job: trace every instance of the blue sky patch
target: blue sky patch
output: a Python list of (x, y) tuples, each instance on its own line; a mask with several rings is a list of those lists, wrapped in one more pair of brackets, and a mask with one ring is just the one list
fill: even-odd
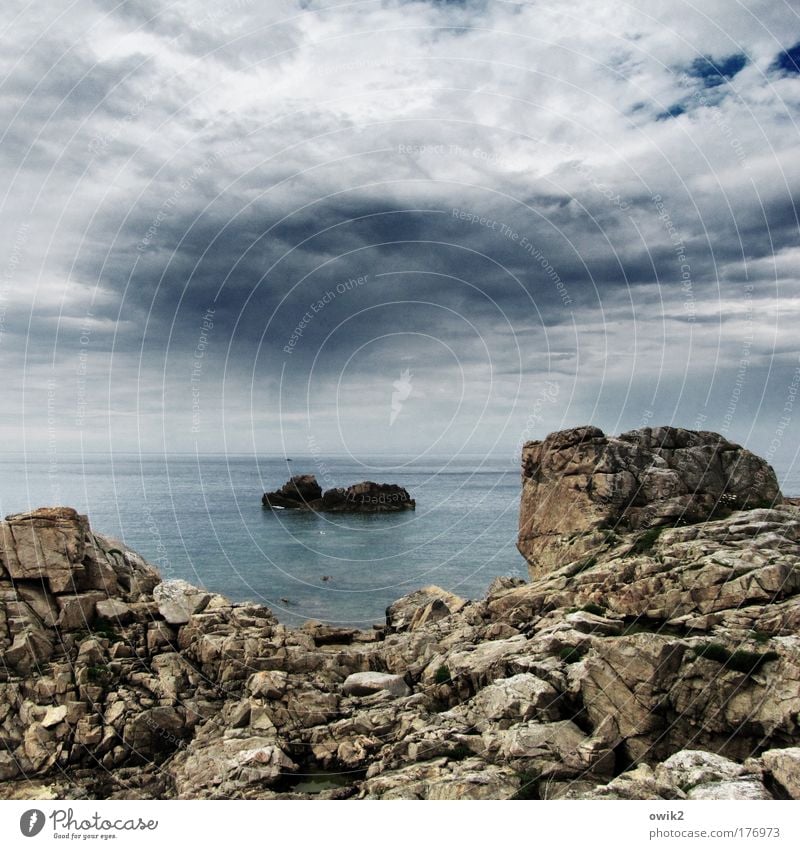
[(727, 82), (743, 69), (747, 63), (747, 58), (744, 54), (738, 53), (716, 60), (709, 57), (699, 57), (693, 61), (688, 71), (689, 75), (702, 81), (706, 87), (717, 87)]
[(794, 74), (800, 74), (800, 41), (796, 44), (778, 54), (772, 67), (775, 69)]
[(666, 110), (658, 114), (655, 119), (657, 121), (662, 121), (678, 117), (686, 112), (686, 110), (682, 104), (674, 104)]

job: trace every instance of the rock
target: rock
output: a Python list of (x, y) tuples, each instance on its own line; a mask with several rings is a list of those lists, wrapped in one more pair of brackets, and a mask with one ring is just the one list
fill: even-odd
[(223, 716), (227, 728), (237, 729), (247, 727), (250, 723), (252, 707), (250, 702), (244, 700), (225, 708), (223, 712)]
[(180, 579), (175, 579), (158, 584), (153, 591), (153, 597), (157, 604), (160, 615), (171, 625), (180, 625), (188, 623), (192, 615), (203, 610), (211, 598), (211, 594), (197, 588)]
[(132, 612), (130, 606), (119, 599), (112, 598), (108, 598), (97, 602), (95, 609), (97, 618), (104, 621), (108, 621), (113, 623), (124, 624), (130, 621), (132, 617)]
[(502, 640), (486, 641), (464, 649), (451, 652), (440, 662), (434, 659), (425, 670), (423, 679), (426, 683), (435, 682), (442, 666), (446, 669), (454, 685), (461, 688), (463, 693), (474, 693), (497, 679), (507, 678), (513, 664), (529, 647), (527, 639), (521, 635)]
[(686, 799), (686, 794), (671, 784), (660, 779), (649, 765), (642, 763), (632, 770), (623, 773), (604, 786), (596, 787), (593, 791), (583, 794), (578, 798), (591, 799), (648, 800), (664, 800)]
[(634, 761), (658, 755), (658, 751), (652, 751), (655, 741), (662, 740), (666, 725), (665, 718), (655, 709), (677, 676), (686, 647), (680, 641), (653, 634), (639, 634), (596, 643), (594, 652), (585, 662), (584, 673), (580, 678), (581, 697), (588, 716), (594, 726), (598, 726), (608, 717), (612, 717), (618, 733), (618, 741), (623, 742), (629, 757)]
[(174, 629), (165, 622), (159, 621), (148, 623), (147, 629), (146, 646), (149, 653), (155, 653), (166, 648), (171, 648), (176, 641), (176, 635)]
[[(161, 582), (161, 577), (156, 569), (136, 552), (128, 548), (120, 541), (94, 534), (92, 538), (96, 551), (102, 552), (102, 560), (112, 567), (115, 574), (119, 593), (123, 600), (130, 602), (138, 601), (140, 597), (152, 594), (154, 587)], [(87, 550), (91, 558), (92, 550), (90, 546)], [(87, 571), (89, 571), (89, 565), (87, 560)]]
[(284, 696), (288, 688), (288, 676), (286, 672), (278, 671), (266, 671), (253, 674), (248, 680), (246, 690), (254, 696), (270, 700), (279, 700)]
[(63, 705), (56, 707), (50, 707), (41, 721), (41, 726), (46, 729), (51, 729), (58, 725), (66, 719), (68, 711), (67, 707)]
[(81, 594), (58, 596), (56, 600), (60, 611), (57, 625), (63, 631), (89, 630), (95, 618), (95, 609), (98, 602), (102, 602), (106, 598), (102, 592), (90, 592)]
[(11, 577), (18, 580), (47, 580), (51, 592), (58, 593), (75, 587), (75, 582), (83, 572), (82, 562), (85, 549), (85, 541), (88, 530), (88, 520), (70, 508), (42, 508), (28, 513), (6, 516), (6, 521), (0, 524), (0, 558)]
[(745, 768), (734, 761), (714, 753), (696, 750), (682, 750), (669, 757), (656, 767), (656, 774), (663, 782), (672, 784), (685, 792), (690, 792), (695, 786), (725, 781), (735, 781), (745, 774)]
[(394, 631), (415, 630), (427, 623), (437, 621), (462, 610), (467, 603), (465, 600), (435, 585), (430, 585), (401, 598), (391, 604), (386, 611), (386, 625), (389, 630)]
[(321, 509), (328, 512), (352, 512), (369, 513), (392, 512), (415, 509), (415, 501), (404, 488), (394, 484), (378, 483), (370, 481), (364, 481), (343, 489), (334, 489), (326, 491), (323, 495)]
[(498, 576), (492, 580), (487, 590), (487, 597), (497, 595), (507, 590), (516, 588), (525, 584), (525, 581), (521, 578), (516, 577)]
[(303, 626), (303, 630), (311, 634), (316, 646), (329, 645), (347, 645), (351, 643), (359, 633), (358, 628), (346, 628), (333, 626), (314, 621), (309, 621)]
[(769, 800), (773, 798), (761, 781), (755, 778), (741, 778), (741, 779), (700, 784), (689, 791), (688, 798), (695, 800)]
[(142, 712), (126, 723), (122, 734), (125, 745), (133, 749), (135, 754), (141, 757), (151, 757), (159, 752), (172, 751), (180, 747), (187, 734), (184, 716), (177, 709), (170, 707), (154, 707)]
[(254, 736), (239, 738), (214, 738), (194, 741), (171, 761), (169, 769), (179, 798), (240, 798), (252, 789), (257, 791), (259, 787), (275, 784), (284, 775), (297, 770), (297, 765), (277, 746), (272, 738)]
[(45, 772), (54, 766), (64, 745), (56, 741), (52, 732), (42, 727), (40, 723), (34, 722), (26, 728), (23, 741), (23, 754), (30, 764), (31, 772)]
[(17, 777), (20, 773), (20, 769), (17, 760), (10, 751), (0, 750), (0, 782), (8, 781)]
[(366, 696), (381, 692), (388, 692), (394, 699), (410, 695), (411, 691), (402, 676), (375, 672), (358, 672), (347, 677), (342, 688), (345, 695), (356, 696)]
[(526, 443), (523, 449), (523, 490), (521, 500), (518, 548), (528, 562), (531, 578), (547, 574), (606, 545), (609, 533), (699, 522), (728, 510), (777, 505), (783, 499), (773, 470), (766, 462), (716, 433), (668, 427), (640, 429), (611, 438), (595, 427), (582, 427), (550, 434), (544, 441)]
[(28, 605), (39, 618), (42, 625), (52, 629), (58, 619), (60, 612), (55, 600), (41, 585), (39, 586), (17, 582), (15, 589), (18, 597)]
[(573, 777), (584, 773), (590, 765), (582, 754), (582, 749), (588, 738), (573, 722), (567, 720), (553, 723), (531, 723), (516, 725), (509, 730), (483, 735), (490, 754), (495, 745), (499, 745), (499, 752), (505, 760), (516, 762), (526, 770), (544, 777)]
[(263, 506), (296, 509), (317, 509), (321, 506), (322, 490), (314, 475), (298, 475), (293, 477), (278, 490), (274, 492), (264, 493), (262, 500)]
[(75, 730), (74, 740), (77, 745), (82, 746), (89, 750), (93, 749), (100, 744), (103, 738), (103, 728), (98, 718), (91, 716), (87, 716), (78, 720)]
[(800, 799), (800, 747), (782, 749), (772, 749), (763, 753), (761, 758), (764, 768), (770, 773), (772, 777), (783, 789), (791, 799)]
[(346, 488), (333, 488), (323, 493), (314, 475), (299, 475), (293, 477), (277, 491), (263, 493), (262, 503), (265, 507), (285, 509), (300, 509), (340, 513), (345, 512), (373, 513), (398, 511), (415, 509), (415, 502), (406, 490), (398, 485), (366, 481), (358, 483)]
[(102, 642), (96, 638), (89, 638), (81, 641), (77, 659), (77, 665), (84, 665), (88, 667), (97, 667), (106, 663), (107, 657), (106, 649)]
[(29, 674), (35, 671), (40, 671), (42, 667), (52, 656), (54, 648), (52, 639), (43, 629), (26, 628), (22, 633), (17, 634), (10, 648), (4, 652), (4, 662), (21, 674)]
[(400, 769), (383, 773), (366, 781), (359, 797), (365, 799), (437, 799), (441, 800), (470, 799), (509, 799), (516, 793), (520, 785), (519, 776), (511, 769), (487, 764), (482, 760), (476, 758), (454, 763), (443, 759), (416, 764)]
[(559, 694), (550, 684), (529, 673), (522, 673), (508, 678), (497, 680), (492, 684), (480, 690), (468, 704), (473, 721), (488, 720), (497, 727), (502, 728), (528, 721), (535, 718), (544, 722), (557, 720), (559, 715)]

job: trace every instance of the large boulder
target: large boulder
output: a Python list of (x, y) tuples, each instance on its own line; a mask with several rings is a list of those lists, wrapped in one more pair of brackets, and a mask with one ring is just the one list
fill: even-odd
[(430, 585), (400, 598), (386, 608), (386, 626), (391, 631), (415, 630), (425, 625), (447, 617), (462, 610), (468, 604), (466, 600), (436, 585)]
[(598, 428), (588, 426), (552, 433), (545, 440), (526, 443), (522, 453), (523, 481), (518, 548), (528, 562), (531, 577), (538, 577), (602, 548), (611, 534), (700, 522), (735, 510), (771, 506), (783, 501), (774, 471), (767, 462), (716, 433), (668, 427), (645, 428), (609, 438)]
[(251, 788), (258, 792), (261, 788), (276, 784), (285, 774), (297, 771), (297, 766), (275, 742), (274, 736), (263, 736), (235, 737), (222, 735), (218, 737), (206, 737), (194, 741), (174, 758), (169, 767), (178, 798), (241, 798)]
[(154, 588), (153, 597), (158, 606), (159, 613), (170, 625), (180, 625), (188, 623), (192, 615), (204, 609), (211, 598), (211, 594), (195, 587), (180, 579), (176, 579), (163, 582)]
[(9, 575), (16, 580), (32, 580), (47, 581), (52, 592), (62, 592), (73, 586), (75, 581), (84, 572), (83, 561), (89, 527), (87, 518), (70, 508), (42, 508), (28, 513), (8, 516), (5, 522), (0, 523), (0, 559)]

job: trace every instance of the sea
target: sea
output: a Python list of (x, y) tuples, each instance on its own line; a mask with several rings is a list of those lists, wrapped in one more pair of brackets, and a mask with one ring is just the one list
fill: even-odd
[[(165, 579), (181, 578), (236, 601), (254, 601), (269, 606), (281, 621), (293, 625), (311, 619), (333, 624), (367, 627), (383, 621), (387, 604), (424, 585), (435, 584), (467, 598), (481, 598), (496, 575), (527, 577), (526, 565), (516, 549), (520, 485), (519, 463), (509, 455), (413, 458), (400, 456), (353, 459), (349, 457), (296, 457), (174, 454), (97, 454), (20, 457), (0, 454), (0, 516), (45, 506), (68, 505), (88, 515), (94, 531), (120, 540), (155, 564)], [(416, 500), (417, 510), (375, 515), (329, 515), (288, 510), (272, 511), (261, 506), (262, 492), (279, 488), (292, 474), (315, 473), (323, 489), (368, 480), (401, 484)], [(780, 481), (786, 495), (800, 494), (800, 475), (796, 472)]]
[[(68, 505), (88, 515), (94, 531), (121, 541), (155, 565), (165, 579), (181, 578), (236, 601), (254, 601), (269, 606), (280, 620), (291, 625), (312, 619), (334, 624), (365, 627), (384, 621), (385, 608), (394, 600), (425, 585), (435, 584), (467, 598), (482, 598), (495, 575), (527, 577), (526, 565), (516, 549), (520, 485), (519, 463), (509, 454), (501, 456), (415, 457), (327, 458), (229, 455), (95, 454), (0, 458), (0, 514), (7, 515), (45, 506)], [(279, 488), (292, 474), (315, 473), (323, 489), (368, 480), (400, 484), (416, 499), (416, 511), (375, 515), (328, 515), (288, 510), (272, 511), (261, 506), (262, 492)]]

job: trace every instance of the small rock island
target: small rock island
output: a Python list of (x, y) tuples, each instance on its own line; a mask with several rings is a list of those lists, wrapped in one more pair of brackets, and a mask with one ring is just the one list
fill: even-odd
[(317, 512), (351, 513), (372, 513), (395, 512), (415, 509), (415, 501), (405, 489), (395, 484), (379, 483), (364, 481), (345, 488), (333, 488), (323, 492), (314, 475), (307, 474), (292, 476), (278, 491), (263, 493), (262, 504), (271, 509), (292, 509), (309, 510)]

